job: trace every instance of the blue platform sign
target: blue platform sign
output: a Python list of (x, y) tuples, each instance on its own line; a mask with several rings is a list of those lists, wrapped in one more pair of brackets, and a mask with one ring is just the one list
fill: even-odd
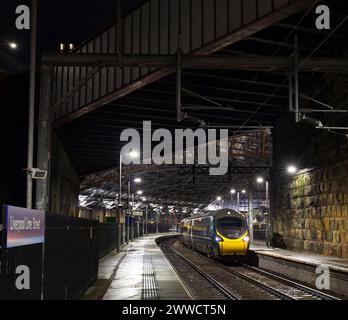
[(41, 211), (28, 209), (10, 206), (5, 206), (5, 219), (6, 241), (6, 247), (11, 248), (36, 244), (44, 243), (45, 227), (45, 212)]

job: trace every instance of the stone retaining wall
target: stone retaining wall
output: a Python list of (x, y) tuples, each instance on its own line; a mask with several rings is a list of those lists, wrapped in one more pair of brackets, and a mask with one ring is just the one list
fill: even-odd
[[(317, 129), (312, 126), (303, 122), (296, 124), (294, 120), (294, 114), (288, 113), (279, 120), (273, 133), (274, 149), (274, 167), (271, 173), (271, 207), (273, 238), (275, 245), (283, 248), (311, 252), (348, 258), (348, 138)], [(348, 77), (344, 75), (336, 75), (315, 79), (306, 83), (312, 88), (305, 88), (303, 83), (301, 87), (303, 92), (315, 92), (311, 95), (337, 108), (346, 109), (348, 104)], [(347, 126), (348, 120), (345, 114), (312, 114), (311, 116), (322, 121), (325, 125), (342, 126)], [(293, 163), (300, 169), (310, 169), (295, 176), (289, 176), (286, 172), (286, 166)], [(310, 102), (307, 106), (305, 101), (301, 101), (301, 108), (307, 108), (319, 107)]]
[(329, 255), (334, 255), (340, 257), (348, 258), (348, 159), (333, 166), (316, 169), (296, 176), (283, 182), (283, 184), (277, 184), (277, 198), (274, 204), (273, 215), (273, 230), (277, 244), (289, 249), (309, 251)]

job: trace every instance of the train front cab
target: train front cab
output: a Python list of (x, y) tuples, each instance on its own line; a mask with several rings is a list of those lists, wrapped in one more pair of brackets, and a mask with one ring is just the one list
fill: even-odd
[(232, 257), (242, 257), (246, 255), (249, 249), (250, 243), (249, 233), (247, 225), (245, 220), (237, 216), (232, 215), (216, 219), (215, 224), (216, 237), (215, 241), (217, 242), (218, 246), (218, 255), (223, 258)]

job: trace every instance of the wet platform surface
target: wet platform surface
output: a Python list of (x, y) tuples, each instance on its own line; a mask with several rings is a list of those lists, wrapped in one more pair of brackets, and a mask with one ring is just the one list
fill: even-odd
[(315, 267), (320, 266), (327, 266), (331, 269), (348, 273), (348, 259), (339, 258), (339, 257), (321, 255), (308, 252), (299, 252), (284, 250), (276, 248), (267, 248), (267, 246), (260, 243), (255, 243), (250, 248), (253, 252), (267, 256), (291, 261), (304, 264), (310, 265)]
[(124, 248), (121, 253), (117, 253), (113, 252), (100, 260), (99, 269), (99, 274), (97, 284), (87, 292), (84, 298), (88, 300), (95, 300), (99, 299), (108, 300), (188, 300), (192, 299), (176, 273), (165, 257), (155, 241), (160, 236), (154, 235), (155, 236), (144, 237), (136, 240)]

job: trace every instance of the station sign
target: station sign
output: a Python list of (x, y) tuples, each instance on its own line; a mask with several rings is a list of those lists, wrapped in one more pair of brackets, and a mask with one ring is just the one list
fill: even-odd
[(31, 245), (36, 244), (44, 243), (45, 233), (45, 211), (33, 210), (29, 209), (10, 206), (4, 206), (5, 219), (5, 223), (4, 227), (6, 234), (6, 247), (11, 248)]
[(134, 210), (133, 212), (133, 216), (142, 217), (144, 216), (144, 212), (140, 210)]
[(141, 210), (126, 210), (126, 215), (136, 217), (142, 217), (144, 214), (145, 213)]

